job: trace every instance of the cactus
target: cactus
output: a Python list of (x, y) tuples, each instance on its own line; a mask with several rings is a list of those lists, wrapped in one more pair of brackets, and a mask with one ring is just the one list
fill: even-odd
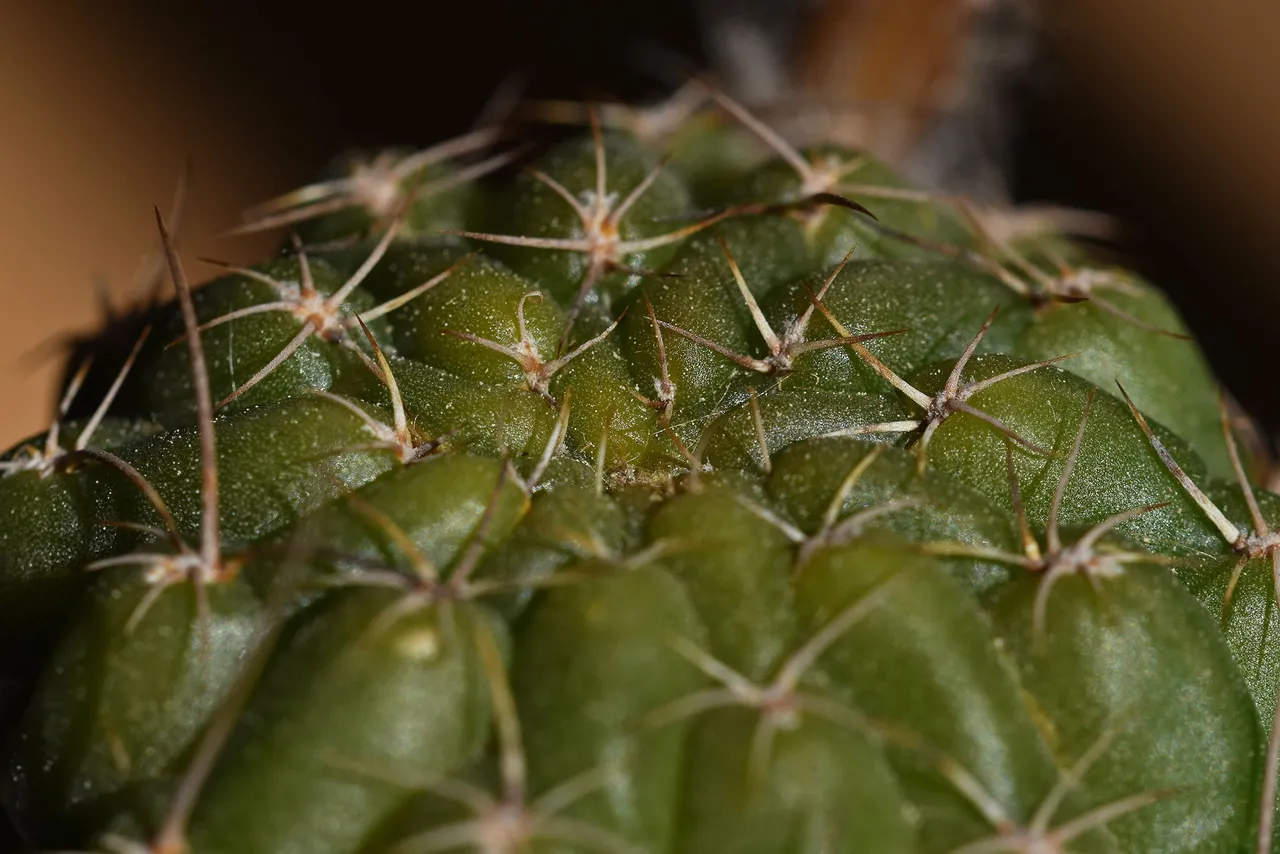
[(343, 158), (325, 179), (254, 209), (239, 230), (288, 229), (280, 255), (192, 289), (161, 215), (156, 213), (176, 298), (144, 313), (149, 324), (102, 401), (77, 401), (83, 371), (72, 378), (52, 427), (0, 460), (0, 610), (5, 649), (3, 795), (8, 814), (31, 847), (143, 853), (360, 854), (461, 851), (687, 854), (1269, 851), (1274, 826), (1280, 650), (1269, 636), (1280, 568), (1280, 499), (1254, 488), (1217, 380), (1168, 299), (1129, 271), (1099, 267), (1086, 250), (1055, 232), (1003, 234), (966, 201), (912, 189), (871, 157), (826, 146), (800, 151), (715, 88), (697, 83), (655, 109), (554, 104), (528, 113), (588, 124), (533, 152), (506, 130), (482, 130), (428, 149)]

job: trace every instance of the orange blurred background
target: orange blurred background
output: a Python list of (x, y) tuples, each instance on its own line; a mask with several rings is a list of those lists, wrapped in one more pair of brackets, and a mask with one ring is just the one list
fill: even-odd
[[(5, 334), (0, 335), (0, 447), (45, 427), (52, 412), (58, 359), (30, 354), (57, 333), (87, 330), (102, 318), (94, 283), (103, 280), (119, 302), (137, 293), (133, 277), (140, 259), (155, 243), (151, 205), (167, 208), (187, 156), (196, 166), (181, 246), (195, 280), (211, 272), (193, 259), (201, 255), (248, 263), (268, 252), (273, 239), (218, 238), (243, 208), (306, 179), (326, 156), (353, 140), (349, 130), (314, 111), (327, 103), (326, 81), (290, 75), (288, 64), (237, 53), (235, 29), (256, 26), (252, 12), (225, 22), (215, 51), (203, 19), (149, 9), (146, 3), (9, 4), (0, 35), (0, 282)], [(1273, 48), (1280, 36), (1280, 4), (1269, 0), (1064, 0), (1045, 4), (1050, 52), (1057, 58), (1063, 101), (1041, 104), (1031, 144), (1032, 191), (1099, 200), (1140, 221), (1155, 248), (1155, 268), (1194, 281), (1175, 295), (1233, 391), (1276, 425), (1280, 407), (1268, 388), (1251, 387), (1270, 362), (1271, 318), (1280, 316), (1280, 255), (1272, 245), (1280, 197), (1280, 59)], [(425, 3), (416, 7), (424, 22), (407, 27), (386, 9), (381, 20), (352, 23), (352, 43), (292, 46), (348, 67), (358, 86), (387, 95), (400, 66), (381, 72), (378, 58), (401, 51), (424, 65), (405, 108), (427, 109), (434, 87), (451, 86), (447, 51), (474, 44), (469, 62), (483, 61), (462, 100), (501, 77), (511, 54), (485, 45), (524, 45), (518, 61), (538, 63), (538, 50), (511, 20), (506, 42), (482, 29), (432, 31)], [(963, 0), (837, 0), (816, 12), (827, 39), (800, 39), (815, 51), (859, 50), (912, 62), (935, 63), (947, 40), (925, 35), (920, 23), (953, 13)], [(838, 63), (818, 78), (821, 86), (857, 92), (884, 88), (885, 72), (842, 72)], [(563, 42), (580, 36), (563, 34), (543, 52), (566, 64)], [(611, 45), (595, 44), (592, 62), (609, 56)], [(556, 86), (573, 79), (573, 68), (559, 67)], [(343, 107), (350, 122), (361, 120), (361, 105)], [(1071, 158), (1071, 170), (1055, 171), (1053, 157)], [(595, 24), (579, 22), (583, 38), (593, 38)], [(596, 79), (584, 65), (579, 86)]]
[(287, 128), (242, 128), (237, 120), (237, 101), (210, 80), (194, 78), (183, 66), (183, 47), (149, 28), (145, 18), (104, 14), (83, 4), (11, 4), (0, 29), (0, 117), (0, 293), (4, 333), (0, 338), (0, 447), (48, 426), (60, 365), (57, 353), (41, 346), (60, 333), (91, 329), (103, 316), (94, 283), (103, 282), (119, 303), (139, 294), (133, 278), (143, 256), (156, 242), (152, 204), (168, 209), (187, 156), (196, 164), (192, 203), (184, 230), (184, 256), (213, 255), (248, 262), (268, 250), (269, 242), (221, 241), (215, 235), (238, 216), (238, 210), (276, 188), (287, 166), (291, 134)]

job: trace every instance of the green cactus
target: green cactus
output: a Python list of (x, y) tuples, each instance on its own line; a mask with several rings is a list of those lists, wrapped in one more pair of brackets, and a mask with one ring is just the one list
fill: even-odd
[(456, 851), (483, 854), (835, 854), (1269, 851), (1274, 823), (1280, 647), (1271, 636), (1280, 565), (1280, 500), (1251, 487), (1214, 375), (1166, 298), (1128, 272), (1100, 268), (1060, 234), (995, 235), (965, 202), (912, 190), (879, 162), (829, 146), (799, 152), (722, 93), (694, 86), (654, 111), (544, 104), (532, 114), (591, 125), (538, 153), (511, 147), (512, 133), (483, 130), (430, 149), (339, 160), (328, 179), (257, 208), (241, 230), (294, 227), (280, 256), (192, 289), (160, 220), (177, 299), (161, 306), (92, 419), (65, 420), (80, 381), (72, 380), (53, 427), (0, 460), (0, 615), (4, 807), (30, 847), (160, 854), (364, 854)]

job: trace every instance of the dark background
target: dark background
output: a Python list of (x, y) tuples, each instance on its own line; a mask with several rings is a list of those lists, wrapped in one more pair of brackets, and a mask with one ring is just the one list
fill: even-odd
[(373, 3), (338, 14), (319, 12), (317, 4), (298, 0), (224, 0), (177, 4), (138, 2), (156, 31), (200, 36), (189, 57), (193, 73), (221, 78), (245, 96), (245, 107), (256, 120), (306, 127), (311, 157), (324, 158), (346, 145), (433, 140), (467, 127), (492, 93), (513, 73), (526, 79), (525, 91), (531, 96), (580, 96), (592, 86), (621, 97), (642, 97), (667, 91), (667, 82), (643, 71), (645, 51), (666, 49), (702, 64), (698, 18), (692, 3), (661, 0), (616, 3), (563, 0)]
[[(52, 331), (93, 322), (92, 277), (105, 270), (117, 294), (127, 293), (129, 263), (149, 244), (147, 204), (166, 200), (184, 153), (197, 159), (189, 252), (250, 261), (262, 244), (219, 242), (212, 236), (246, 205), (309, 179), (332, 154), (354, 145), (431, 142), (469, 127), (492, 92), (515, 71), (531, 96), (653, 96), (671, 88), (654, 59), (663, 49), (704, 66), (707, 27), (717, 8), (743, 2), (506, 2), (350, 4), (325, 12), (315, 3), (238, 1), (166, 3), (119, 0), (113, 3), (71, 2), (8, 38), (46, 68), (25, 79), (0, 66), (12, 93), (30, 93), (31, 114), (84, 123), (102, 111), (101, 125), (72, 125), (55, 169), (116, 175), (120, 184), (97, 187), (104, 199), (91, 209), (85, 185), (21, 184), (33, 166), (8, 161), (19, 188), (0, 199), (0, 224), (6, 211), (19, 225), (0, 236), (0, 250), (10, 259), (0, 289), (15, 296), (16, 327), (0, 359), (18, 366), (0, 446), (45, 420), (52, 366), (17, 358)], [(1134, 264), (1173, 294), (1231, 391), (1272, 428), (1280, 425), (1280, 400), (1270, 384), (1274, 324), (1280, 315), (1280, 266), (1271, 243), (1280, 206), (1275, 160), (1280, 72), (1263, 64), (1280, 22), (1267, 3), (1186, 0), (1175, 8), (1156, 0), (1068, 0), (1049, 4), (1049, 25), (1037, 71), (1005, 82), (1016, 120), (1009, 130), (1008, 186), (1017, 201), (1056, 201), (1118, 213), (1130, 226), (1124, 245)], [(819, 3), (758, 3), (779, 31)], [(29, 131), (38, 121), (0, 97), (5, 122)], [(21, 252), (42, 238), (58, 247), (22, 264)], [(115, 96), (142, 106), (115, 108)]]

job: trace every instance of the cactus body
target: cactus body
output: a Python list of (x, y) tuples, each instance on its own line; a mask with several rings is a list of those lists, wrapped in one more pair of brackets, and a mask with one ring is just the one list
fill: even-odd
[(993, 238), (965, 205), (910, 190), (882, 164), (834, 147), (757, 152), (750, 117), (716, 93), (724, 114), (702, 111), (668, 139), (593, 125), (510, 169), (498, 133), (480, 132), (436, 148), (339, 161), (327, 181), (266, 204), (247, 227), (295, 227), (282, 256), (191, 289), (167, 242), (178, 300), (160, 306), (101, 423), (70, 422), (9, 452), (0, 469), (0, 609), (6, 649), (28, 649), (5, 664), (3, 792), (7, 809), (31, 846), (173, 852), (799, 854), (803, 852), (1239, 852), (1270, 839), (1278, 649), (1273, 640), (1276, 497), (1251, 492), (1207, 362), (1158, 290), (1121, 271), (1104, 271), (1056, 234)]

